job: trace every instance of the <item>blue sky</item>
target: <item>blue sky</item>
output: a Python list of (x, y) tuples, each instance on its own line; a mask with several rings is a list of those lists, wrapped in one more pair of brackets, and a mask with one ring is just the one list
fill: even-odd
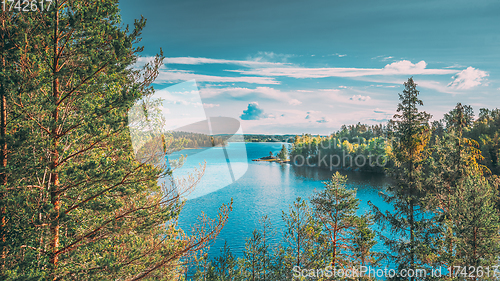
[(141, 43), (146, 47), (141, 62), (145, 62), (162, 47), (166, 58), (154, 88), (160, 89), (195, 78), (207, 116), (222, 116), (239, 118), (244, 133), (289, 134), (300, 133), (328, 134), (339, 129), (342, 124), (353, 124), (359, 122), (370, 124), (385, 123), (395, 113), (399, 94), (403, 89), (402, 83), (412, 76), (418, 85), (425, 109), (438, 120), (458, 102), (472, 105), (477, 115), (480, 108), (500, 108), (500, 16), (500, 1), (342, 1), (323, 0), (251, 1), (196, 1), (192, 0), (136, 1), (120, 1), (123, 21), (129, 24), (142, 15), (148, 20)]

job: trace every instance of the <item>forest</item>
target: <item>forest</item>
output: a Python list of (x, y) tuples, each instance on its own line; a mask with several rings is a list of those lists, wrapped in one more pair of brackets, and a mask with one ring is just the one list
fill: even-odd
[[(358, 156), (362, 156), (367, 159), (373, 158), (372, 166), (367, 160), (364, 165), (355, 165), (354, 161), (342, 161), (334, 168), (339, 169), (348, 169), (367, 172), (385, 173), (386, 169), (394, 166), (392, 152), (395, 145), (398, 141), (397, 136), (397, 129), (393, 120), (389, 120), (387, 124), (369, 125), (359, 123), (355, 125), (343, 125), (340, 130), (327, 137), (315, 136), (306, 133), (300, 136), (295, 136), (291, 153), (292, 164), (300, 161), (293, 161), (299, 154), (305, 159), (311, 159), (310, 163), (320, 163), (320, 165), (311, 165), (316, 167), (329, 169), (330, 167), (317, 160), (320, 156), (328, 158), (332, 155), (337, 155), (341, 159), (349, 155), (353, 160)], [(428, 149), (432, 150), (438, 140), (450, 134), (455, 126), (453, 116), (457, 114), (463, 114), (466, 121), (462, 125), (460, 134), (467, 140), (473, 141), (475, 147), (479, 149), (482, 157), (477, 161), (488, 169), (492, 175), (500, 175), (498, 164), (500, 153), (499, 133), (500, 129), (500, 109), (491, 109), (480, 108), (479, 116), (475, 117), (470, 106), (458, 104), (456, 108), (452, 110), (441, 119), (428, 123), (430, 142)], [(377, 156), (382, 156), (379, 162), (385, 164), (382, 166), (374, 165)]]
[[(397, 112), (387, 124), (370, 126), (360, 124), (344, 127), (327, 137), (304, 135), (294, 136), (290, 158), (292, 162), (299, 156), (322, 167), (321, 157), (347, 154), (354, 159), (361, 155), (369, 161), (357, 168), (339, 164), (335, 167), (383, 173), (393, 182), (381, 195), (393, 211), (383, 212), (371, 203), (371, 212), (357, 214), (360, 203), (355, 190), (347, 188), (347, 178), (336, 172), (312, 198), (299, 198), (281, 214), (286, 228), (276, 230), (265, 215), (261, 220), (261, 226), (247, 238), (243, 258), (234, 258), (229, 247), (222, 248), (220, 257), (207, 256), (208, 247), (217, 237), (230, 217), (233, 201), (222, 204), (214, 219), (201, 213), (198, 222), (188, 231), (177, 226), (179, 215), (185, 203), (181, 192), (189, 192), (200, 182), (204, 167), (185, 180), (177, 181), (170, 176), (183, 162), (165, 163), (165, 154), (179, 149), (212, 146), (224, 143), (223, 139), (184, 133), (154, 135), (144, 141), (156, 140), (157, 146), (134, 150), (129, 123), (130, 113), (138, 101), (145, 101), (155, 90), (153, 86), (164, 58), (163, 51), (139, 69), (134, 67), (141, 54), (140, 38), (147, 21), (142, 18), (123, 28), (117, 1), (108, 0), (54, 1), (52, 8), (44, 13), (10, 13), (1, 11), (0, 43), (0, 280), (229, 280), (372, 280), (373, 276), (348, 277), (328, 276), (330, 269), (339, 272), (347, 268), (381, 267), (389, 265), (396, 270), (411, 269), (431, 270), (438, 267), (449, 269), (445, 276), (435, 280), (495, 280), (493, 269), (500, 257), (499, 240), (500, 109), (481, 109), (477, 118), (469, 105), (458, 104), (437, 122), (426, 112), (415, 81), (409, 77), (395, 107)], [(279, 245), (270, 244), (270, 240), (279, 230), (284, 238)], [(380, 156), (385, 159), (383, 166), (371, 166), (369, 159)], [(380, 253), (373, 250), (376, 243), (384, 243), (389, 251)], [(265, 136), (250, 136), (247, 141), (275, 141)], [(149, 148), (161, 150), (161, 157), (149, 152)], [(175, 181), (175, 185), (162, 185), (160, 181)], [(280, 158), (286, 158), (288, 151), (281, 149)], [(423, 280), (425, 277), (410, 277), (405, 280)]]
[[(497, 280), (500, 274), (494, 272), (500, 256), (500, 217), (498, 163), (500, 123), (499, 110), (481, 109), (477, 120), (471, 107), (458, 103), (442, 120), (430, 122), (431, 115), (422, 110), (423, 105), (413, 78), (408, 78), (397, 108), (397, 114), (384, 126), (372, 126), (360, 125), (344, 126), (337, 132), (328, 137), (312, 136), (308, 134), (296, 136), (290, 159), (299, 154), (313, 158), (321, 153), (338, 153), (342, 148), (352, 153), (367, 155), (384, 152), (391, 164), (379, 170), (392, 179), (392, 184), (381, 195), (394, 210), (383, 212), (370, 202), (371, 211), (362, 215), (356, 214), (359, 204), (355, 190), (346, 188), (347, 178), (335, 171), (330, 181), (324, 182), (325, 190), (317, 191), (310, 199), (298, 198), (281, 216), (287, 228), (281, 230), (284, 240), (276, 247), (269, 245), (269, 240), (278, 230), (273, 228), (265, 215), (261, 220), (261, 225), (246, 241), (243, 258), (234, 258), (229, 248), (225, 246), (219, 257), (205, 259), (197, 265), (197, 280), (377, 280), (383, 277), (392, 280)], [(366, 273), (367, 268), (388, 267), (394, 271), (381, 275)], [(401, 278), (395, 274), (408, 269), (428, 273)], [(387, 248), (387, 252), (377, 252), (373, 249), (377, 236)], [(445, 268), (440, 277), (429, 274), (436, 268)], [(337, 140), (335, 148), (329, 150), (327, 145), (332, 140)], [(347, 276), (347, 269), (353, 268), (358, 271)], [(352, 143), (346, 139), (361, 139), (360, 143)], [(381, 234), (386, 229), (391, 235)]]

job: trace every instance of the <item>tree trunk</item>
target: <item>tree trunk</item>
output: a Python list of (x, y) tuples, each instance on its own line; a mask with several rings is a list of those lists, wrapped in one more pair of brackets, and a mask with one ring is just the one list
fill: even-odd
[(59, 177), (58, 171), (58, 160), (59, 156), (58, 145), (58, 131), (59, 111), (59, 107), (58, 103), (60, 98), (59, 89), (59, 79), (57, 76), (59, 69), (59, 50), (58, 46), (59, 42), (58, 34), (59, 14), (59, 5), (58, 1), (55, 1), (56, 9), (54, 25), (53, 52), (53, 67), (52, 71), (53, 79), (53, 89), (52, 93), (54, 105), (55, 107), (52, 113), (52, 122), (51, 135), (52, 145), (50, 169), (50, 180), (49, 187), (51, 203), (54, 209), (50, 223), (51, 243), (51, 256), (50, 263), (52, 267), (52, 279), (56, 280), (56, 271), (59, 259), (59, 255), (58, 251), (60, 240), (60, 224), (59, 220), (60, 212)]
[[(0, 151), (0, 161), (1, 165), (0, 180), (0, 185), (6, 187), (7, 183), (7, 174), (6, 170), (7, 164), (7, 145), (5, 137), (6, 137), (7, 116), (6, 103), (5, 74), (2, 74), (0, 82)], [(6, 207), (4, 202), (2, 202), (1, 213), (1, 231), (2, 235), (1, 264), (2, 272), (4, 272), (5, 263), (6, 259), (6, 222)], [(1, 66), (2, 64), (2, 73), (5, 73), (5, 69), (6, 65), (5, 58), (3, 54), (6, 52), (5, 47), (5, 18), (2, 17), (2, 53)], [(4, 190), (1, 195), (1, 201), (4, 201), (6, 194)]]

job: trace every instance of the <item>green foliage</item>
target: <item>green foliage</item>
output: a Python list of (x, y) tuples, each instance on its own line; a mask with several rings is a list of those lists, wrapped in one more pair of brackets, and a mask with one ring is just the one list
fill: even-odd
[(418, 107), (424, 104), (418, 97), (419, 93), (412, 78), (404, 83), (405, 87), (403, 94), (399, 94), (400, 100), (395, 118), (395, 136), (400, 140), (394, 144), (393, 157), (395, 166), (388, 171), (394, 182), (388, 189), (387, 193), (382, 195), (385, 201), (393, 206), (394, 210), (383, 213), (376, 207), (370, 203), (375, 214), (375, 220), (391, 230), (391, 237), (381, 237), (391, 251), (388, 255), (396, 264), (399, 269), (426, 266), (425, 257), (429, 251), (426, 244), (431, 235), (426, 230), (428, 219), (425, 214), (425, 210), (422, 206), (421, 199), (425, 194), (422, 187), (423, 173), (423, 162), (426, 158), (424, 149), (430, 137), (430, 132), (428, 122), (431, 116), (425, 112), (419, 112)]
[[(227, 136), (211, 136), (202, 134), (183, 132), (171, 132), (172, 136), (174, 140), (184, 140), (183, 148), (197, 148), (208, 147), (219, 146), (227, 144)], [(213, 137), (213, 143), (211, 142)]]
[(238, 277), (237, 266), (237, 261), (232, 254), (226, 240), (223, 247), (221, 250), (221, 255), (212, 259), (208, 258), (206, 255), (199, 260), (197, 264), (196, 271), (193, 277), (195, 281), (196, 280), (225, 281), (228, 280), (241, 280), (236, 278)]
[(495, 175), (500, 175), (500, 109), (491, 110), (482, 108), (480, 111), (479, 118), (474, 122), (472, 127), (466, 128), (464, 131), (464, 136), (479, 143), (483, 158), (480, 163), (484, 165)]
[(294, 266), (305, 268), (315, 268), (323, 264), (322, 258), (323, 256), (321, 236), (321, 224), (314, 216), (312, 211), (306, 201), (299, 197), (289, 208), (288, 214), (283, 211), (282, 216), (286, 226), (285, 232), (283, 233), (284, 239), (280, 253), (283, 257), (283, 267), (285, 272), (290, 275)]
[(296, 135), (263, 135), (249, 134), (245, 134), (244, 137), (244, 141), (247, 142), (291, 142), (295, 136)]
[[(474, 125), (472, 121), (473, 111), (468, 105), (463, 106), (459, 103), (450, 113), (445, 115), (447, 127), (439, 134), (435, 134), (432, 143), (428, 149), (431, 153), (426, 162), (426, 175), (427, 195), (423, 203), (435, 214), (433, 225), (428, 231), (434, 233), (433, 254), (428, 257), (437, 266), (449, 267), (481, 264), (482, 266), (495, 264), (492, 257), (498, 255), (498, 248), (484, 241), (479, 242), (478, 237), (493, 241), (498, 240), (498, 231), (490, 231), (498, 227), (498, 215), (495, 209), (497, 193), (497, 188), (490, 185), (483, 175), (489, 175), (489, 170), (481, 164), (483, 158), (479, 149), (479, 145), (475, 140), (462, 137), (469, 134)], [(487, 246), (489, 252), (483, 252), (472, 259), (470, 253), (479, 253), (483, 245)], [(481, 207), (478, 206), (476, 201), (485, 197), (489, 199), (483, 199)], [(479, 236), (475, 237), (465, 229), (470, 229)], [(469, 215), (475, 216), (474, 220), (469, 219)], [(464, 251), (463, 247), (472, 247)], [(453, 270), (452, 274), (459, 273)]]
[(288, 149), (284, 146), (286, 145), (282, 145), (282, 148), (278, 154), (277, 157), (282, 160), (288, 160)]
[(275, 230), (273, 228), (269, 219), (266, 214), (260, 220), (261, 228), (254, 230), (251, 237), (246, 239), (245, 248), (243, 253), (244, 257), (239, 260), (240, 276), (243, 280), (272, 280), (275, 276), (275, 272), (278, 265), (274, 263), (276, 262), (274, 259), (275, 251), (273, 251), (270, 241), (275, 234)]
[[(291, 164), (305, 165), (328, 169), (344, 169), (371, 172), (384, 173), (386, 168), (391, 166), (390, 160), (391, 144), (385, 137), (371, 133), (363, 135), (371, 137), (368, 139), (358, 136), (349, 138), (353, 133), (345, 129), (328, 137), (312, 136), (308, 134), (300, 136), (296, 136), (290, 155)], [(379, 128), (377, 125), (373, 127)]]
[[(157, 184), (167, 178), (171, 172), (157, 162), (137, 161), (128, 126), (129, 111), (139, 99), (147, 100), (154, 90), (151, 84), (157, 76), (163, 57), (162, 52), (141, 70), (132, 68), (143, 48), (135, 46), (145, 25), (145, 19), (137, 20), (132, 29), (122, 28), (117, 1), (71, 1), (54, 1), (51, 9), (42, 13), (20, 13), (4, 18), (9, 28), (9, 44), (18, 49), (9, 54), (9, 71), (2, 71), (2, 79), (13, 79), (20, 87), (2, 87), (8, 100), (8, 121), (6, 131), (12, 133), (9, 137), (9, 165), (1, 170), (7, 174), (8, 183), (2, 187), (2, 204), (7, 222), (2, 230), (6, 243), (2, 244), (6, 254), (1, 280), (47, 279), (60, 280), (104, 280), (143, 279), (168, 280), (179, 277), (184, 270), (182, 263), (200, 251), (216, 236), (227, 219), (230, 206), (223, 206), (217, 220), (202, 219), (193, 236), (187, 236), (175, 224), (183, 204), (181, 195), (174, 189)], [(149, 121), (163, 122), (154, 111), (148, 112)], [(155, 143), (164, 154), (167, 150), (162, 138)]]
[(359, 264), (362, 266), (367, 266), (369, 265), (373, 267), (379, 263), (380, 259), (380, 254), (372, 251), (373, 246), (375, 246), (377, 242), (375, 240), (376, 235), (373, 229), (374, 224), (373, 217), (370, 213), (366, 213), (361, 216), (356, 217), (354, 221), (355, 226), (354, 230), (352, 234), (352, 251), (357, 264)]
[(325, 189), (315, 194), (311, 200), (316, 216), (321, 220), (324, 235), (324, 239), (328, 241), (327, 247), (330, 263), (333, 267), (345, 267), (351, 265), (352, 258), (348, 253), (353, 251), (351, 237), (356, 225), (356, 212), (359, 208), (359, 199), (356, 198), (356, 190), (347, 190), (346, 185), (347, 178), (336, 172), (330, 181), (325, 183)]
[(454, 224), (453, 232), (456, 233), (457, 255), (458, 263), (463, 266), (492, 266), (497, 264), (497, 260), (500, 253), (499, 243), (500, 237), (499, 232), (500, 228), (498, 211), (495, 207), (495, 201), (498, 192), (490, 186), (488, 182), (479, 174), (472, 174), (464, 180), (463, 188), (459, 189), (452, 199), (452, 204), (456, 207), (452, 210), (451, 214), (458, 223)]

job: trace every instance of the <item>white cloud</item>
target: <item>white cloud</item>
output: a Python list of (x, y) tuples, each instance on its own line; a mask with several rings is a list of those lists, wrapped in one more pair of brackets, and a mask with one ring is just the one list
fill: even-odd
[(425, 71), (426, 69), (427, 64), (425, 61), (421, 61), (415, 64), (411, 63), (412, 62), (407, 60), (404, 60), (396, 62), (386, 65), (384, 68), (386, 71), (394, 73), (415, 73), (422, 74), (421, 72)]
[(328, 56), (336, 56), (340, 58), (343, 57), (348, 56), (345, 54), (335, 53)]
[(289, 102), (290, 105), (298, 105), (302, 104), (302, 102), (296, 99), (291, 99)]
[(164, 64), (180, 64), (189, 65), (212, 64), (226, 64), (239, 65), (249, 67), (258, 67), (275, 66), (279, 66), (284, 65), (287, 63), (277, 62), (272, 62), (266, 61), (262, 58), (253, 59), (251, 60), (235, 60), (217, 59), (198, 57), (169, 57), (164, 59)]
[[(395, 85), (388, 85), (383, 87), (391, 88), (395, 88), (402, 87), (403, 83), (407, 81), (408, 77), (378, 77), (374, 78), (370, 77), (362, 77), (357, 79), (362, 81), (380, 83), (391, 84)], [(439, 92), (451, 94), (457, 94), (452, 88), (446, 86), (446, 84), (438, 81), (432, 80), (425, 80), (420, 79), (416, 80), (417, 88), (425, 88), (435, 90)], [(374, 87), (376, 85), (370, 85)]]
[(381, 75), (433, 75), (454, 74), (458, 72), (457, 70), (449, 69), (426, 69), (427, 64), (424, 60), (414, 64), (411, 61), (403, 60), (389, 64), (388, 64), (383, 68), (317, 68), (295, 67), (273, 67), (244, 70), (227, 70), (233, 72), (237, 72), (241, 74), (252, 75), (267, 76), (267, 78), (274, 77), (310, 78), (344, 77), (357, 77)]
[(454, 81), (448, 84), (448, 87), (461, 90), (469, 89), (474, 87), (480, 85), (485, 77), (490, 76), (487, 72), (471, 67), (466, 68), (468, 69), (463, 70), (452, 77)]
[(374, 111), (374, 113), (382, 114), (386, 114), (389, 113), (385, 110), (379, 109), (381, 108), (376, 108)]
[(438, 91), (439, 92), (451, 94), (456, 94), (456, 92), (452, 89), (451, 88), (446, 86), (446, 84), (437, 81), (429, 80), (418, 80), (417, 83), (417, 87), (421, 87)]
[(240, 116), (240, 119), (245, 120), (257, 120), (267, 118), (275, 118), (274, 115), (266, 114), (263, 109), (259, 106), (258, 102), (253, 102), (249, 103), (246, 110), (243, 110), (243, 112)]
[(191, 71), (179, 70), (161, 69), (155, 83), (172, 82), (179, 82), (191, 80), (195, 80), (198, 82), (209, 82), (230, 83), (241, 82), (255, 84), (280, 84), (280, 82), (272, 78), (268, 77), (232, 77), (216, 76), (196, 74)]
[(449, 66), (443, 68), (461, 68), (465, 67), (465, 66), (457, 64), (456, 64)]
[(371, 99), (370, 96), (355, 95), (351, 97), (350, 100), (359, 101), (367, 101)]
[(209, 108), (218, 107), (221, 105), (219, 104), (214, 104), (204, 103), (203, 106), (205, 108)]
[[(271, 64), (288, 64), (286, 63), (289, 58), (294, 57), (294, 55), (284, 54), (279, 54), (272, 52), (264, 52), (260, 51), (256, 55), (247, 57), (247, 61), (251, 61), (256, 63)], [(278, 61), (281, 63), (268, 63), (271, 61)]]
[(323, 92), (340, 92), (340, 90), (338, 89), (318, 89), (318, 91)]
[(382, 61), (386, 61), (390, 59), (392, 59), (395, 57), (391, 56), (380, 55), (380, 56), (373, 57), (372, 59), (380, 59)]

